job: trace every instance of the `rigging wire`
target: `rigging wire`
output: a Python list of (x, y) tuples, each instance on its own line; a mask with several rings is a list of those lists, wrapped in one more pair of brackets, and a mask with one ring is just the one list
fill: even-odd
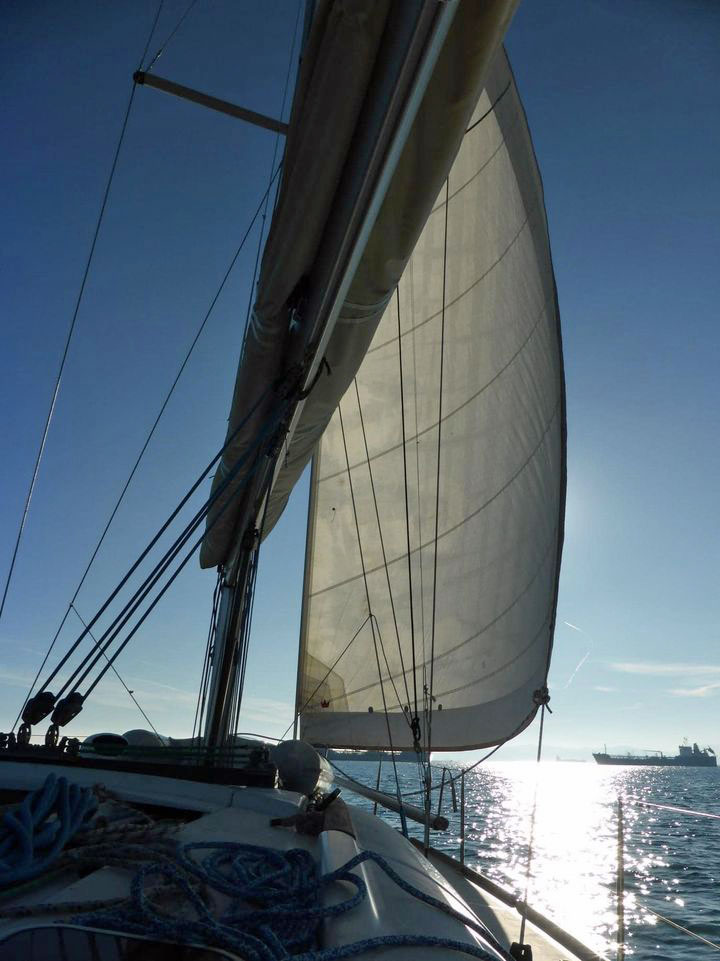
[(415, 639), (413, 590), (412, 577), (412, 563), (410, 537), (409, 497), (408, 484), (404, 390), (400, 301), (399, 282), (396, 291), (399, 362), (399, 381), (401, 410), (404, 488), (406, 531), (406, 544), (408, 564), (408, 578), (411, 646), (412, 652), (412, 669), (414, 700), (414, 709), (415, 721), (418, 717), (418, 700), (416, 650)]
[[(260, 396), (248, 413), (201, 474), (128, 571), (114, 590), (89, 623), (88, 628), (92, 627), (155, 545), (200, 485), (231, 442), (269, 393), (272, 387), (268, 387)], [(211, 505), (224, 490), (235, 475), (232, 473), (226, 477), (222, 485), (213, 493), (183, 532), (185, 535), (193, 523), (201, 516), (203, 509)], [(65, 655), (42, 687), (43, 691), (64, 665), (87, 633), (83, 632)], [(236, 464), (235, 470), (239, 470), (242, 465), (241, 461)], [(153, 573), (158, 570), (158, 565)]]
[[(220, 499), (250, 459), (251, 454), (256, 454), (263, 442), (267, 440), (270, 428), (274, 429), (279, 421), (275, 420), (265, 425), (264, 429), (236, 462), (221, 484), (208, 498), (132, 598), (118, 616), (103, 637), (114, 629), (113, 634), (105, 641), (104, 649), (108, 648), (131, 618), (177, 556), (206, 518), (214, 504)], [(207, 531), (204, 531), (187, 556), (172, 576), (170, 580), (110, 660), (114, 660), (140, 626), (201, 543)], [(228, 497), (207, 526), (209, 531), (233, 501), (233, 497)], [(99, 661), (99, 654), (95, 656), (76, 684), (81, 684)], [(257, 456), (255, 462), (242, 482), (243, 487), (254, 474), (261, 460)], [(67, 689), (77, 676), (82, 664), (64, 686), (63, 691)], [(90, 689), (94, 687), (108, 669), (105, 668)], [(122, 616), (123, 620), (117, 628), (115, 627)], [(91, 659), (89, 654), (84, 663)]]
[(222, 573), (219, 569), (213, 594), (211, 615), (200, 683), (192, 731), (192, 740), (195, 741), (196, 734), (199, 738), (202, 728), (210, 674), (210, 666), (212, 658), (216, 633), (219, 604), (223, 581)]
[(440, 342), (438, 405), (438, 424), (436, 482), (432, 606), (431, 631), (430, 675), (427, 697), (426, 755), (427, 761), (426, 788), (427, 792), (425, 834), (425, 850), (429, 848), (429, 824), (431, 781), (431, 768), (433, 695), (436, 621), (438, 540), (439, 528), (440, 476), (442, 421), (445, 331), (447, 262), (448, 217), (449, 201), (449, 175), (446, 179), (446, 188), (444, 228), (442, 300)]
[(145, 58), (149, 44), (141, 60), (141, 65), (140, 69), (145, 73), (150, 72), (156, 62), (161, 56), (169, 44), (175, 36), (198, 1), (199, 0), (191, 0), (185, 11), (181, 16), (175, 26), (155, 54), (146, 67), (142, 68), (142, 62)]
[(200, 324), (140, 450), (128, 477), (121, 491), (83, 573), (40, 666), (34, 678), (26, 699), (13, 725), (14, 730), (45, 666), (60, 635), (72, 607), (77, 598), (121, 504), (145, 454), (152, 438), (197, 344), (218, 301), (236, 263), (260, 214), (262, 206), (269, 194), (282, 166), (282, 163), (277, 168), (250, 221)]
[[(123, 119), (119, 136), (113, 157), (90, 247), (66, 338), (43, 429), (40, 442), (22, 512), (20, 523), (0, 604), (0, 620), (3, 613), (18, 553), (49, 432), (56, 406), (65, 366), (96, 247), (119, 157), (127, 129), (137, 85), (133, 82)], [(160, 0), (140, 61), (141, 65), (146, 55), (165, 0)]]
[[(339, 416), (349, 484), (360, 558), (368, 612), (372, 614), (372, 606), (370, 598), (369, 587), (361, 538), (355, 498), (343, 419), (341, 405), (337, 408)], [(391, 683), (398, 703), (402, 709), (403, 702), (399, 695), (394, 678), (390, 669), (383, 645), (383, 653), (388, 672), (388, 678)], [(373, 614), (371, 621), (372, 638), (375, 645), (377, 643), (376, 636), (381, 636), (377, 620)], [(412, 724), (403, 710), (401, 714), (410, 728)], [(384, 691), (382, 675), (379, 680), (384, 702)]]
[(237, 733), (244, 686), (255, 599), (255, 591), (259, 566), (260, 550), (263, 539), (266, 520), (270, 499), (269, 485), (265, 495), (264, 507), (261, 522), (257, 532), (257, 544), (255, 548), (250, 575), (243, 608), (243, 618), (241, 642), (234, 656), (239, 659), (240, 665), (239, 671), (236, 671), (235, 688), (233, 695), (234, 706), (232, 728), (233, 735)]
[[(394, 748), (391, 729), (377, 644), (377, 637), (380, 633), (378, 624), (376, 633), (376, 621), (374, 616), (371, 621), (371, 629), (378, 672), (379, 682), (393, 767), (396, 785), (396, 791), (400, 810), (403, 835), (407, 837), (407, 826), (403, 806), (398, 773), (394, 753)], [(366, 571), (355, 498), (342, 414), (341, 403), (338, 408), (347, 469), (350, 492), (361, 564), (365, 589), (368, 613), (372, 613), (371, 603)], [(397, 698), (398, 693), (388, 665), (388, 674)], [(409, 723), (407, 716), (402, 712), (404, 719)]]
[[(297, 713), (296, 718), (301, 717), (304, 712), (322, 686), (333, 671), (341, 659), (359, 635), (369, 620), (375, 616), (372, 614), (368, 614), (330, 667)], [(295, 716), (288, 726), (280, 739), (282, 741), (294, 725), (296, 720)]]
[[(128, 686), (117, 670), (114, 665), (111, 665), (113, 672), (125, 690), (136, 706), (147, 723), (158, 738), (160, 740), (160, 735), (147, 714), (135, 696), (134, 691), (130, 690)], [(73, 603), (72, 610), (80, 621), (84, 628), (88, 626)], [(99, 644), (92, 633), (88, 628), (88, 635), (99, 649)], [(107, 660), (107, 655), (103, 655), (105, 656)]]
[(384, 540), (380, 518), (369, 450), (357, 379), (355, 376), (354, 384), (368, 470), (381, 550), (385, 572), (390, 604), (395, 631), (406, 696), (406, 702), (409, 706), (411, 702), (406, 672), (394, 599), (390, 578)]
[[(217, 522), (234, 499), (227, 498), (207, 527), (193, 545), (185, 557), (136, 624), (111, 657), (107, 666), (103, 668), (87, 690), (85, 695), (86, 699), (106, 674), (112, 664), (139, 629), (200, 546), (207, 533)], [(260, 434), (253, 446), (238, 461), (226, 480), (232, 481), (251, 453), (270, 437), (286, 413), (284, 406), (274, 421), (270, 422)], [(196, 530), (217, 498), (218, 494), (225, 491), (226, 487), (221, 487), (207, 500), (207, 509), (193, 529)], [(257, 457), (253, 466), (243, 480), (243, 485), (247, 483), (253, 475), (261, 462), (261, 458)], [(180, 550), (173, 552), (172, 560)], [(147, 596), (147, 590), (141, 600)], [(81, 681), (88, 674), (87, 670)], [(184, 542), (188, 543), (189, 535)], [(97, 656), (94, 663), (97, 663)]]

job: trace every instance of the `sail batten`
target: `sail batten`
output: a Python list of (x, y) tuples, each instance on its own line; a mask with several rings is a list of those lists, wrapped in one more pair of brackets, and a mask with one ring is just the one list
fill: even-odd
[[(503, 50), (496, 56), (448, 176), (439, 193), (394, 296), (388, 301), (364, 360), (339, 406), (320, 441), (313, 472), (312, 538), (309, 543), (297, 705), (303, 737), (316, 743), (352, 748), (407, 748), (413, 745), (414, 690), (420, 690), (419, 720), (426, 739), (431, 713), (433, 749), (458, 750), (495, 745), (519, 733), (533, 718), (547, 677), (555, 619), (565, 485), (565, 404), (559, 320), (542, 190), (524, 114)], [(382, 646), (379, 671), (374, 647)]]

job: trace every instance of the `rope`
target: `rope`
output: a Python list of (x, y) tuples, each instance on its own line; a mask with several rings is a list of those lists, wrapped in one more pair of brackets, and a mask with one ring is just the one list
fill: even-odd
[[(179, 19), (176, 25), (159, 48), (153, 57), (145, 68), (143, 72), (147, 73), (151, 71), (156, 62), (164, 52), (169, 44), (175, 36), (197, 2), (197, 0), (192, 0), (185, 11)], [(143, 70), (142, 65), (149, 46), (149, 40), (145, 53), (141, 59), (141, 64), (139, 69)]]
[(219, 570), (213, 595), (210, 621), (202, 671), (192, 731), (192, 741), (195, 742), (196, 735), (200, 736), (202, 729), (210, 676), (210, 669), (216, 633), (220, 597), (223, 584), (223, 575)]
[[(79, 915), (72, 923), (93, 927), (103, 927), (183, 943), (203, 944), (237, 952), (249, 961), (286, 961), (290, 956), (299, 961), (339, 961), (377, 948), (430, 946), (450, 950), (488, 961), (498, 958), (488, 948), (451, 939), (420, 935), (385, 935), (327, 949), (317, 949), (322, 922), (349, 912), (369, 895), (363, 877), (351, 872), (363, 862), (375, 863), (401, 890), (474, 929), (503, 959), (509, 956), (483, 924), (456, 912), (448, 904), (416, 888), (399, 876), (382, 856), (372, 851), (361, 852), (335, 871), (321, 875), (311, 853), (302, 849), (283, 851), (253, 845), (207, 841), (178, 845), (174, 857), (142, 865), (132, 881), (129, 899), (114, 910)], [(349, 882), (356, 891), (338, 904), (323, 904), (323, 890), (339, 881)], [(163, 884), (173, 915), (158, 905), (157, 889), (148, 890), (148, 882), (159, 879)], [(219, 918), (209, 910), (213, 894), (231, 899)], [(204, 855), (197, 862), (191, 858), (192, 854)]]
[[(128, 124), (137, 85), (133, 84), (123, 119), (121, 130), (112, 161), (80, 286), (68, 331), (42, 434), (22, 512), (21, 519), (0, 604), (0, 620), (3, 613), (14, 569), (32, 498), (57, 401), (64, 369), (91, 266), (110, 191)], [(140, 63), (145, 56), (157, 24), (164, 1), (160, 0)]]
[[(344, 450), (355, 525), (368, 611), (371, 616), (371, 628), (374, 643), (377, 647), (376, 629), (380, 635), (379, 626), (373, 614), (359, 524), (356, 502), (345, 433), (341, 405), (338, 405), (338, 411)], [(403, 703), (400, 697), (386, 657), (385, 659), (388, 672), (388, 678), (392, 685), (398, 704), (401, 708)], [(379, 684), (385, 708), (385, 712), (387, 717), (387, 708), (385, 704), (384, 686), (378, 657)], [(404, 712), (402, 713), (405, 720), (411, 728), (411, 723)], [(389, 723), (388, 725), (388, 735), (390, 739)], [(389, 744), (392, 750), (392, 739)]]
[(404, 492), (406, 531), (406, 541), (408, 568), (408, 581), (413, 680), (414, 702), (414, 722), (418, 717), (417, 671), (414, 617), (411, 550), (407, 459), (405, 413), (401, 324), (399, 283), (396, 292), (398, 335), (399, 383), (401, 410)]
[(389, 570), (376, 493), (364, 421), (357, 380), (355, 376), (354, 383), (360, 422), (368, 470), (381, 551), (386, 579), (393, 622), (394, 624), (401, 667), (406, 696), (406, 702), (409, 708), (411, 701), (400, 637), (394, 598), (389, 574)]
[[(267, 389), (258, 399), (246, 416), (201, 474), (128, 571), (91, 620), (88, 626), (73, 644), (47, 679), (40, 690), (45, 690), (64, 665), (86, 635), (88, 630), (93, 626), (115, 598), (180, 512), (201, 484), (237, 433), (242, 428), (271, 390)], [(176, 540), (171, 550), (180, 544), (181, 539), (201, 521), (209, 506), (225, 488), (224, 483), (203, 505)], [(141, 585), (123, 610), (101, 637), (99, 643), (103, 643), (110, 632), (130, 606), (139, 596), (143, 586)], [(75, 670), (62, 689), (60, 694), (72, 683), (91, 656), (92, 651)], [(150, 577), (157, 573), (165, 559), (164, 557), (155, 567)], [(242, 457), (236, 466), (241, 466), (243, 461)], [(232, 480), (231, 475), (225, 481)]]
[[(12, 728), (14, 730), (45, 666), (59, 637), (71, 608), (76, 600), (136, 472), (183, 373), (211, 315), (258, 217), (275, 180), (282, 166), (278, 166), (250, 221), (221, 281), (219, 286), (206, 311), (202, 321), (188, 349), (174, 380), (170, 387), (115, 504), (72, 597), (72, 598), (31, 685), (27, 697), (16, 718)], [(97, 617), (90, 623), (91, 628)], [(52, 676), (47, 682), (51, 682)]]
[[(114, 665), (110, 664), (114, 674), (136, 706), (144, 719), (160, 741), (160, 735), (147, 714), (135, 696), (119, 673)], [(71, 604), (72, 609), (83, 626), (87, 629), (87, 625), (74, 604)], [(88, 634), (95, 645), (99, 649), (99, 644), (90, 630), (88, 628)], [(103, 651), (103, 657), (110, 663), (106, 655)]]
[[(297, 713), (296, 718), (301, 717), (315, 695), (320, 689), (337, 665), (342, 657), (349, 649), (352, 644), (362, 631), (365, 625), (374, 615), (368, 614), (335, 660)], [(283, 741), (295, 723), (295, 717), (285, 730), (282, 737), (278, 740)]]
[(426, 780), (426, 818), (424, 844), (426, 855), (429, 848), (429, 824), (431, 800), (432, 778), (430, 762), (432, 746), (432, 723), (435, 649), (437, 587), (437, 574), (439, 519), (441, 449), (442, 425), (445, 330), (446, 304), (447, 254), (449, 195), (449, 175), (446, 179), (446, 188), (444, 226), (442, 296), (439, 371), (438, 406), (438, 424), (434, 540), (433, 575), (431, 627), (431, 641), (429, 686), (425, 685), (427, 723), (426, 728), (426, 757), (427, 761)]
[[(338, 409), (349, 483), (350, 492), (365, 590), (368, 613), (371, 617), (371, 629), (383, 707), (396, 784), (396, 790), (403, 836), (408, 837), (407, 826), (394, 754), (394, 748), (381, 668), (377, 643), (377, 635), (382, 643), (379, 627), (373, 614), (367, 577), (353, 484), (343, 420), (341, 405), (338, 405)], [(399, 701), (399, 696), (385, 655), (388, 676)], [(409, 725), (411, 723), (403, 711), (404, 718)]]
[[(267, 440), (282, 418), (282, 410), (277, 418), (269, 423), (243, 455), (238, 460), (232, 470), (226, 477), (223, 483), (208, 500), (198, 519), (193, 522), (187, 535), (183, 535), (182, 542), (172, 552), (162, 571), (155, 577), (149, 587), (145, 589), (134, 608), (126, 618), (114, 637), (105, 643), (107, 648), (147, 596), (167, 568), (200, 525), (219, 496), (227, 489), (227, 485), (233, 481), (252, 453), (259, 449), (262, 442)], [(138, 630), (198, 549), (208, 532), (217, 522), (234, 499), (228, 497), (211, 522), (192, 546), (184, 558), (127, 636), (115, 651), (107, 664), (100, 672), (88, 688), (85, 697), (91, 693)], [(260, 465), (260, 458), (256, 457), (254, 464), (242, 484), (246, 484)], [(82, 682), (100, 658), (98, 654), (94, 661), (84, 673), (78, 684)]]
[(19, 805), (4, 814), (0, 826), (0, 887), (22, 883), (38, 876), (57, 860), (66, 844), (76, 833), (87, 825), (97, 809), (97, 799), (91, 789), (69, 784), (65, 778), (50, 774), (41, 788), (29, 793)]

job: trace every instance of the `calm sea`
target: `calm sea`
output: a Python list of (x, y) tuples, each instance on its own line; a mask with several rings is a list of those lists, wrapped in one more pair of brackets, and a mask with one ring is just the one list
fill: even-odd
[[(488, 763), (466, 777), (466, 862), (522, 896), (524, 892), (530, 815), (537, 786), (537, 807), (533, 861), (528, 902), (592, 948), (615, 959), (617, 839), (617, 798), (624, 798), (626, 955), (640, 961), (701, 961), (717, 955), (717, 950), (690, 938), (657, 918), (660, 914), (716, 943), (720, 943), (720, 903), (716, 880), (720, 871), (720, 821), (641, 807), (632, 798), (720, 814), (720, 769), (611, 768), (588, 763), (549, 762), (545, 763)], [(458, 857), (460, 814), (453, 812), (450, 792), (445, 789), (442, 808), (451, 823), (448, 832), (433, 832), (432, 845)], [(349, 775), (375, 787), (376, 763), (347, 762), (339, 764)], [(403, 762), (397, 766), (403, 794), (419, 788), (417, 765)], [(394, 794), (396, 785), (390, 764), (383, 763), (381, 789)], [(408, 822), (412, 835), (422, 837), (422, 826)], [(388, 811), (382, 815), (399, 828), (399, 818)], [(357, 799), (363, 807), (372, 808), (372, 803)]]

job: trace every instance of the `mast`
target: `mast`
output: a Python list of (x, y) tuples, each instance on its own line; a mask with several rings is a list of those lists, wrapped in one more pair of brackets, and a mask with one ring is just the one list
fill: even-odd
[(234, 555), (225, 566), (228, 587), (233, 597), (226, 602), (236, 614), (225, 618), (216, 642), (217, 655), (213, 657), (210, 699), (205, 737), (208, 747), (222, 746), (230, 734), (230, 693), (236, 689), (239, 664), (236, 652), (248, 619), (247, 589), (259, 546), (258, 519), (266, 496), (272, 488), (280, 463), (279, 453), (292, 439), (304, 405), (304, 397), (318, 374), (330, 336), (366, 245), (458, 5), (458, 0), (440, 4), (435, 0), (403, 0), (392, 6), (392, 38), (373, 102), (359, 125), (353, 153), (362, 162), (344, 178), (310, 278), (308, 303), (303, 318), (306, 328), (307, 358), (303, 368), (302, 388), (285, 425), (270, 443), (250, 481), (245, 510), (239, 515), (235, 528), (237, 537)]

